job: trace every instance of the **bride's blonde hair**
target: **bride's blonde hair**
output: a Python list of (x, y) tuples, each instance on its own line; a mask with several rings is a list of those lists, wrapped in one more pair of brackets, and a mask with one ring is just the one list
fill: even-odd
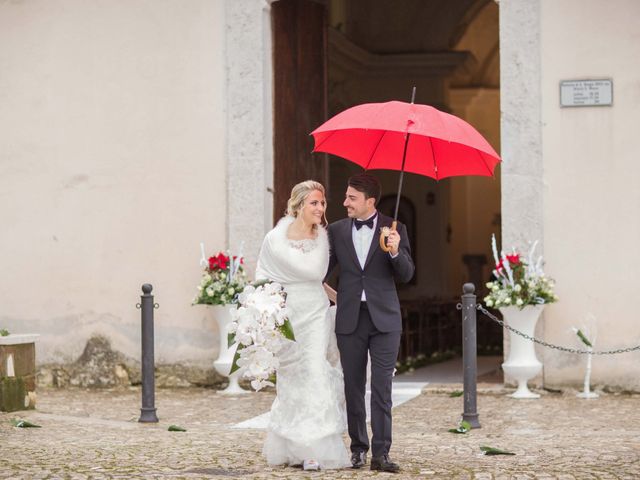
[[(309, 194), (315, 191), (320, 191), (325, 199), (326, 202), (325, 187), (320, 183), (313, 180), (307, 180), (297, 184), (293, 187), (287, 204), (287, 208), (285, 214), (292, 217), (297, 218), (298, 214), (303, 207), (305, 201)], [(327, 223), (326, 216), (324, 216), (325, 223)]]

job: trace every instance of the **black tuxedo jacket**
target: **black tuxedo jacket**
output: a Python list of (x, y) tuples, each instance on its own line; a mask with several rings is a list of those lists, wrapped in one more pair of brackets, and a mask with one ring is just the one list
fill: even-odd
[(390, 227), (392, 223), (391, 218), (378, 213), (378, 220), (364, 268), (361, 268), (352, 239), (352, 218), (346, 218), (330, 224), (328, 230), (330, 245), (330, 259), (327, 278), (335, 267), (339, 266), (339, 279), (337, 291), (337, 313), (335, 330), (337, 334), (350, 334), (355, 330), (358, 322), (362, 291), (365, 291), (369, 313), (376, 328), (382, 332), (402, 331), (401, 311), (396, 289), (395, 282), (407, 283), (413, 276), (415, 270), (405, 225), (398, 223), (397, 229), (401, 237), (398, 255), (394, 258), (388, 253), (381, 250), (379, 246), (380, 229), (385, 226)]

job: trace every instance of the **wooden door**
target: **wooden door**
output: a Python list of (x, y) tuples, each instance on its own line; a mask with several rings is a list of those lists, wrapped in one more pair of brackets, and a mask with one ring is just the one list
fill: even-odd
[(271, 4), (273, 41), (274, 113), (274, 220), (278, 220), (284, 213), (291, 189), (296, 183), (309, 179), (317, 180), (327, 187), (328, 171), (326, 154), (312, 154), (313, 138), (308, 134), (326, 119), (327, 105), (326, 79), (327, 73), (327, 8), (324, 3), (307, 0), (280, 0)]

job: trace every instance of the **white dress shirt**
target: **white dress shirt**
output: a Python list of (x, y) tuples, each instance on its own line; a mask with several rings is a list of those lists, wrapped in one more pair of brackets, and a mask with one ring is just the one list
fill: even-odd
[[(378, 217), (376, 216), (373, 223), (373, 228), (369, 228), (367, 225), (363, 225), (359, 230), (355, 227), (355, 221), (352, 226), (352, 238), (359, 263), (362, 269), (364, 269), (365, 264), (373, 238), (376, 229)], [(361, 296), (361, 301), (366, 301), (366, 297), (364, 289)], [(377, 214), (375, 211), (372, 215), (362, 220), (367, 220)]]

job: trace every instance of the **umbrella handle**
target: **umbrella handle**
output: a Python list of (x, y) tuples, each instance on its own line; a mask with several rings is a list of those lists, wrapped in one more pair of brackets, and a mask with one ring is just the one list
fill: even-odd
[(380, 247), (384, 252), (388, 252), (392, 249), (386, 245), (386, 240), (389, 235), (390, 231), (396, 231), (397, 223), (396, 219), (395, 221), (394, 219), (390, 228), (388, 227), (383, 227), (381, 232), (379, 241), (380, 245)]

